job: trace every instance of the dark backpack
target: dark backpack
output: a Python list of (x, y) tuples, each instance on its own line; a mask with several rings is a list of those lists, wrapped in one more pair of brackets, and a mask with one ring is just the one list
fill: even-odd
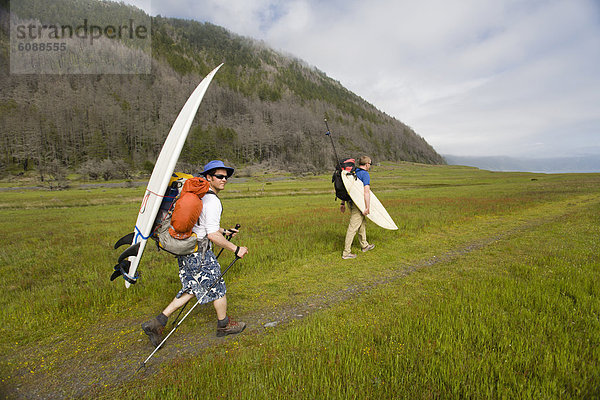
[(339, 161), (334, 172), (332, 176), (332, 182), (334, 185), (336, 195), (336, 199), (339, 199), (343, 201), (352, 201), (344, 185), (341, 174), (342, 170), (347, 172), (354, 173), (356, 168), (355, 163), (355, 159), (351, 158), (347, 158)]

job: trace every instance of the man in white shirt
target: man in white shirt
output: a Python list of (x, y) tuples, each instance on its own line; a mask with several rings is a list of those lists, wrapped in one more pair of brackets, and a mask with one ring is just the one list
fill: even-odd
[(156, 317), (142, 324), (142, 328), (154, 346), (158, 346), (162, 340), (162, 332), (170, 315), (185, 304), (195, 296), (203, 303), (213, 302), (217, 317), (217, 336), (223, 336), (242, 332), (247, 324), (231, 320), (227, 314), (226, 288), (224, 280), (220, 278), (219, 282), (207, 292), (206, 291), (221, 275), (220, 266), (212, 250), (211, 243), (235, 253), (237, 257), (243, 258), (249, 252), (246, 247), (237, 246), (224, 237), (228, 232), (235, 236), (236, 230), (226, 230), (220, 227), (220, 221), (222, 210), (222, 205), (217, 195), (225, 186), (228, 180), (234, 172), (233, 168), (225, 166), (223, 162), (218, 160), (214, 160), (206, 164), (202, 173), (210, 185), (210, 190), (202, 199), (202, 211), (198, 220), (193, 229), (199, 239), (199, 248), (198, 252), (183, 256), (178, 256), (179, 272), (182, 288), (169, 305)]

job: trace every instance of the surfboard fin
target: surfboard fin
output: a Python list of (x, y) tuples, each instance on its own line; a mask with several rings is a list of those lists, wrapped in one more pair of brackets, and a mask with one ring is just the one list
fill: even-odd
[(128, 257), (137, 255), (141, 242), (139, 242), (129, 247), (119, 256), (118, 261), (120, 263), (125, 259)]
[(136, 283), (139, 277), (139, 273), (135, 276), (129, 276), (129, 269), (132, 263), (128, 260), (123, 260), (118, 264), (114, 266), (114, 271), (109, 279), (112, 281), (121, 276), (128, 282), (132, 284)]
[(121, 275), (123, 275), (123, 272), (128, 273), (130, 265), (130, 261), (126, 260), (125, 260), (120, 263), (114, 266), (114, 271), (110, 279), (112, 281)]
[(121, 246), (126, 244), (130, 245), (133, 241), (134, 236), (134, 232), (132, 232), (124, 236), (117, 241), (114, 246), (114, 249), (116, 249)]

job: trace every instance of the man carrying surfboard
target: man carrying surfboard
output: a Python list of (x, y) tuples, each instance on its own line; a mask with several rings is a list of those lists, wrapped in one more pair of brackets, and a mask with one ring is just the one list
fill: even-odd
[[(350, 220), (345, 239), (345, 247), (342, 256), (343, 259), (352, 259), (357, 257), (356, 254), (351, 253), (351, 245), (357, 232), (359, 236), (359, 243), (363, 252), (366, 252), (373, 249), (376, 246), (373, 244), (369, 244), (366, 237), (366, 217), (370, 212), (370, 177), (369, 172), (371, 165), (371, 158), (367, 156), (361, 156), (359, 160), (359, 165), (355, 172), (356, 176), (364, 185), (364, 197), (365, 209), (361, 211), (352, 201), (348, 201), (348, 205), (351, 213)], [(345, 202), (342, 201), (340, 209), (342, 213), (345, 212)]]
[[(221, 275), (220, 266), (212, 249), (211, 243), (234, 252), (237, 257), (242, 258), (247, 254), (248, 248), (237, 246), (225, 238), (226, 230), (220, 227), (220, 219), (222, 211), (222, 205), (217, 195), (220, 191), (224, 189), (227, 182), (234, 172), (234, 168), (228, 167), (220, 160), (214, 160), (206, 164), (201, 174), (209, 182), (210, 190), (202, 199), (203, 207), (199, 218), (193, 229), (198, 238), (199, 244), (198, 252), (178, 257), (179, 275), (183, 287), (168, 306), (156, 317), (142, 324), (142, 328), (156, 348), (161, 342), (163, 330), (170, 315), (185, 304), (195, 296), (204, 304), (212, 301), (216, 312), (218, 321), (216, 333), (219, 337), (242, 332), (247, 325), (243, 322), (237, 322), (229, 318), (227, 313), (226, 287), (223, 278), (207, 292), (206, 291)], [(238, 231), (232, 230), (233, 237)]]

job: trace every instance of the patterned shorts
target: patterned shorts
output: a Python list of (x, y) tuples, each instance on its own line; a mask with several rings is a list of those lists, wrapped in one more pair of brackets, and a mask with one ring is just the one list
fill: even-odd
[(195, 253), (188, 255), (177, 257), (179, 266), (179, 276), (182, 284), (182, 288), (175, 297), (179, 298), (185, 293), (194, 294), (202, 304), (208, 303), (223, 297), (226, 293), (226, 288), (224, 280), (222, 278), (207, 294), (206, 291), (216, 280), (221, 274), (220, 266), (213, 252), (209, 250), (205, 253)]

